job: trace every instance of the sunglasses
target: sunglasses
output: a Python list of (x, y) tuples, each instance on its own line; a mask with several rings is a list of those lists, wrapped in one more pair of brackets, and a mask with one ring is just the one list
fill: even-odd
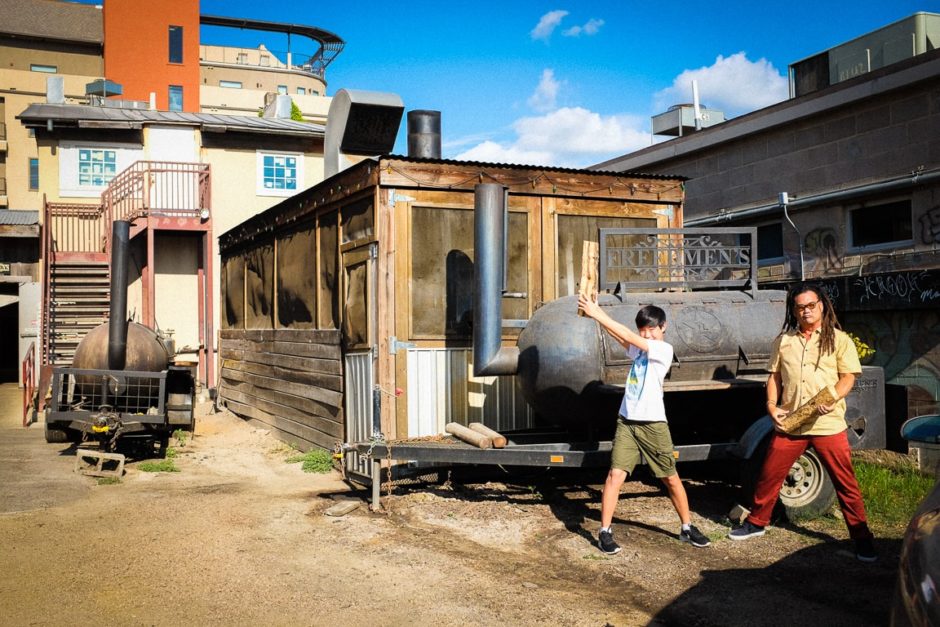
[(814, 311), (816, 307), (820, 302), (817, 300), (804, 305), (794, 304), (792, 309), (798, 314), (799, 314), (805, 311)]

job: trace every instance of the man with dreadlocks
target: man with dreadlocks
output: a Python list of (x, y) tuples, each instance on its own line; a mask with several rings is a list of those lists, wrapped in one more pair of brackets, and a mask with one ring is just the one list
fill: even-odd
[[(840, 505), (850, 536), (855, 543), (856, 557), (861, 561), (874, 562), (877, 558), (861, 495), (851, 462), (846, 430), (844, 397), (850, 392), (861, 367), (854, 343), (841, 329), (830, 301), (823, 290), (815, 285), (802, 283), (789, 291), (784, 329), (773, 344), (769, 366), (770, 375), (766, 387), (768, 413), (776, 426), (753, 494), (753, 509), (742, 525), (728, 533), (731, 540), (744, 540), (763, 535), (768, 524), (782, 484), (793, 464), (808, 446), (813, 446), (834, 483)], [(827, 386), (834, 387), (837, 399), (833, 404), (816, 406), (819, 416), (791, 433), (783, 432), (782, 420), (792, 411), (806, 403)]]

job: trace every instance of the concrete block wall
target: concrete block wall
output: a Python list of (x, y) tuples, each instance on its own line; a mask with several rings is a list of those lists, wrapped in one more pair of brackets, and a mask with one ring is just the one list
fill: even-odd
[(685, 216), (689, 218), (712, 215), (720, 211), (774, 202), (779, 192), (786, 191), (794, 197), (909, 173), (921, 167), (936, 167), (940, 163), (940, 80), (881, 95), (733, 141), (713, 146), (696, 154), (659, 162), (644, 169), (657, 173), (678, 174), (692, 178), (686, 185)]

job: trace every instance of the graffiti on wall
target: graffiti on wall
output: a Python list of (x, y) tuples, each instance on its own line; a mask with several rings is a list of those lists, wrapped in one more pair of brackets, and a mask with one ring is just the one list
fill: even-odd
[(928, 210), (922, 215), (920, 219), (922, 227), (922, 237), (923, 243), (928, 244), (940, 243), (940, 205)]
[(875, 353), (862, 361), (867, 365), (881, 366), (884, 370), (886, 382), (906, 386), (908, 393), (908, 410), (910, 416), (937, 412), (940, 408), (940, 313), (936, 310), (915, 311), (876, 311), (847, 313), (841, 317), (843, 328), (855, 334), (864, 342), (875, 349)]
[(814, 229), (809, 232), (804, 239), (804, 254), (806, 258), (806, 271), (820, 275), (835, 271), (842, 271), (844, 265), (843, 254), (838, 245), (839, 240), (835, 229), (828, 227)]

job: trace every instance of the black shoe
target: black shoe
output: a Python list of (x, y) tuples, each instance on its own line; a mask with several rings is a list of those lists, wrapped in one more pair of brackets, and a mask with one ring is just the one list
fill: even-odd
[(685, 542), (689, 542), (692, 546), (700, 548), (710, 546), (711, 543), (707, 536), (701, 533), (694, 525), (690, 525), (689, 530), (681, 530), (679, 536), (680, 541)]
[(598, 546), (603, 553), (610, 555), (618, 554), (621, 550), (621, 548), (613, 539), (612, 532), (603, 530), (599, 532)]
[(868, 563), (872, 563), (878, 561), (878, 556), (871, 538), (864, 538), (855, 541), (856, 554), (856, 558), (860, 561)]
[(734, 529), (728, 534), (729, 539), (739, 541), (761, 536), (765, 534), (765, 528), (760, 526), (755, 525), (746, 519), (745, 521), (741, 526)]

